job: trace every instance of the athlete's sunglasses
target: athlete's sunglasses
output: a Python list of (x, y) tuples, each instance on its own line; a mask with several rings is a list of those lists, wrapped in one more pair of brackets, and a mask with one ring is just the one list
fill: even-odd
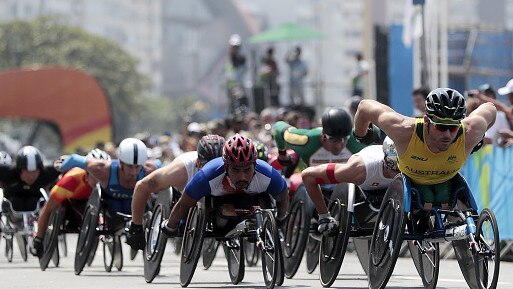
[(456, 123), (441, 123), (433, 121), (432, 119), (428, 117), (429, 120), (431, 125), (436, 129), (442, 132), (444, 132), (448, 130), (452, 133), (456, 132), (461, 127), (461, 123), (460, 122)]
[(336, 137), (330, 136), (326, 134), (324, 134), (325, 137), (327, 141), (331, 142), (332, 143), (341, 143), (339, 142), (345, 143), (347, 141), (347, 137), (342, 138), (340, 137)]

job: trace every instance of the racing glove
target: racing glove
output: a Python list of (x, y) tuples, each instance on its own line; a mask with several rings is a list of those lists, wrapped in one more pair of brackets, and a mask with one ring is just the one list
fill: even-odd
[(137, 225), (133, 223), (131, 223), (126, 235), (126, 242), (132, 249), (137, 250), (143, 250), (145, 246), (145, 236), (144, 232), (143, 227), (142, 225)]
[(319, 233), (324, 234), (330, 234), (334, 233), (338, 231), (338, 222), (328, 213), (324, 214), (319, 214), (318, 229)]
[(165, 236), (169, 238), (176, 237), (179, 235), (180, 231), (179, 232), (179, 227), (173, 229), (168, 226), (167, 227), (168, 221), (169, 220), (164, 220), (161, 224), (161, 231)]
[(33, 250), (31, 250), (31, 253), (39, 258), (40, 258), (43, 256), (44, 252), (44, 248), (43, 239), (39, 237), (35, 237), (33, 240)]
[(361, 137), (356, 135), (353, 129), (352, 133), (353, 135), (357, 141), (365, 145), (377, 144), (381, 144), (383, 141), (381, 138), (381, 130), (376, 126), (371, 123), (368, 128), (365, 136)]

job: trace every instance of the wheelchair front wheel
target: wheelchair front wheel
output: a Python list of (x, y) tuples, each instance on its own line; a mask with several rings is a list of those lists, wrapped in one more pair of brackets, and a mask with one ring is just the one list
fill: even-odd
[(292, 203), (289, 210), (290, 214), (286, 226), (283, 244), (283, 251), (285, 274), (286, 278), (290, 279), (296, 274), (304, 254), (308, 238), (310, 226), (310, 217), (307, 212), (306, 205), (303, 199)]
[(102, 241), (103, 245), (103, 254), (104, 268), (106, 272), (111, 272), (113, 266), (114, 260), (114, 240), (113, 236), (104, 236)]
[(498, 227), (494, 213), (486, 207), (479, 216), (477, 225), (475, 239), (476, 237), (477, 246), (480, 250), (478, 252), (474, 252), (474, 262), (479, 289), (495, 289), (497, 286), (499, 276), (500, 262), (500, 243)]
[(420, 277), (421, 277), (425, 289), (432, 289), (436, 288), (437, 283), (439, 274), (440, 252), (439, 247), (439, 243), (422, 240), (415, 241), (408, 241), (408, 246), (413, 260)]
[(330, 287), (336, 279), (340, 270), (346, 252), (349, 235), (351, 218), (347, 208), (347, 198), (345, 201), (336, 199), (330, 205), (329, 211), (333, 217), (339, 222), (339, 231), (332, 235), (327, 235), (323, 234), (321, 240), (319, 254), (320, 280), (323, 287)]
[(39, 260), (40, 267), (42, 271), (45, 271), (51, 259), (54, 259), (54, 251), (58, 251), (58, 240), (60, 229), (63, 219), (63, 215), (62, 210), (58, 209), (52, 213), (50, 217), (49, 224), (44, 237), (43, 242), (44, 248), (44, 252), (42, 256)]
[(28, 237), (25, 235), (23, 235), (15, 234), (15, 236), (20, 253), (24, 262), (27, 262), (28, 258), (28, 249), (27, 251)]
[(208, 239), (204, 239), (204, 242), (202, 250), (202, 258), (203, 266), (205, 270), (209, 269), (211, 267), (212, 263), (216, 256), (218, 248), (220, 244), (218, 241), (213, 238), (206, 238)]
[(146, 283), (151, 283), (158, 274), (167, 243), (167, 238), (162, 234), (160, 230), (160, 226), (164, 217), (162, 204), (157, 204), (159, 205), (155, 206), (152, 214), (152, 218), (150, 222), (146, 236), (146, 245), (143, 251), (144, 267), (144, 275)]
[(77, 242), (74, 264), (74, 270), (76, 275), (79, 275), (82, 271), (85, 265), (89, 259), (91, 254), (93, 254), (92, 249), (97, 246), (98, 239), (96, 231), (96, 228), (98, 224), (98, 209), (92, 205), (90, 205), (85, 209), (84, 218), (80, 230)]
[(13, 256), (13, 240), (14, 236), (11, 234), (7, 235), (6, 235), (5, 239), (6, 239), (5, 255), (9, 263), (12, 262)]
[(260, 253), (257, 247), (256, 248), (256, 243), (252, 243), (247, 241), (247, 239), (244, 239), (244, 244), (243, 246), (245, 251), (244, 256), (245, 256), (246, 264), (248, 267), (252, 267), (256, 266), (260, 258)]
[(320, 241), (315, 237), (310, 234), (309, 233), (308, 237), (306, 249), (306, 266), (307, 272), (308, 274), (312, 274), (316, 268), (319, 262)]

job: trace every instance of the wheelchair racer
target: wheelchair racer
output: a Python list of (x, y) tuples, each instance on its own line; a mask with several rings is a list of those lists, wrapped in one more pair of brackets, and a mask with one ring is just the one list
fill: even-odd
[[(78, 167), (74, 167), (65, 173), (61, 179), (53, 186), (48, 200), (41, 210), (38, 220), (38, 230), (33, 242), (33, 251), (40, 259), (44, 252), (43, 238), (44, 238), (48, 225), (48, 223), (51, 213), (58, 209), (61, 204), (67, 200), (87, 200), (91, 194), (94, 187), (98, 181), (92, 174), (87, 173), (87, 171)], [(105, 152), (98, 149), (94, 149), (87, 154), (86, 159), (95, 159), (108, 161), (112, 158)]]
[(303, 182), (311, 199), (315, 206), (319, 216), (318, 229), (319, 233), (329, 233), (338, 230), (338, 225), (335, 219), (331, 217), (323, 197), (319, 184), (353, 183), (359, 186), (361, 190), (365, 191), (386, 189), (393, 179), (399, 172), (397, 161), (397, 155), (394, 143), (389, 137), (386, 137), (382, 145), (373, 145), (365, 148), (350, 157), (347, 163), (341, 164), (332, 163), (306, 168), (302, 173)]
[(131, 214), (131, 207), (132, 197), (136, 182), (155, 170), (159, 164), (153, 160), (148, 160), (146, 145), (141, 140), (134, 138), (126, 138), (120, 144), (118, 150), (118, 155), (119, 159), (110, 160), (88, 159), (75, 154), (68, 157), (64, 156), (61, 159), (60, 170), (65, 171), (76, 166), (84, 168), (98, 180), (102, 189), (102, 197), (108, 207), (108, 217), (113, 217), (113, 224), (109, 225), (114, 229), (123, 222), (116, 217), (116, 213)]
[(444, 208), (449, 208), (449, 196), (452, 190), (451, 185), (451, 179), (456, 176), (468, 157), (481, 142), (487, 129), (493, 125), (496, 115), (496, 108), (492, 103), (488, 102), (481, 105), (466, 117), (466, 107), (464, 97), (456, 90), (449, 88), (437, 88), (430, 92), (425, 102), (426, 114), (421, 118), (413, 118), (402, 115), (385, 105), (372, 100), (363, 100), (360, 104), (356, 113), (354, 135), (361, 143), (366, 143), (375, 137), (371, 124), (375, 124), (389, 136), (395, 143), (398, 155), (398, 166), (401, 172), (410, 178), (413, 186), (417, 188), (425, 200), (424, 209), (429, 211), (435, 203)]
[(224, 143), (223, 156), (210, 161), (196, 174), (186, 186), (184, 192), (172, 210), (169, 219), (162, 222), (162, 230), (167, 236), (172, 237), (179, 234), (178, 222), (184, 218), (191, 207), (195, 206), (198, 201), (205, 196), (232, 197), (241, 201), (241, 203), (232, 205), (236, 207), (240, 205), (248, 206), (248, 200), (259, 196), (272, 195), (277, 202), (278, 214), (277, 221), (282, 224), (287, 217), (288, 201), (288, 189), (285, 181), (279, 173), (264, 161), (257, 159), (257, 152), (251, 139), (236, 134)]
[[(37, 204), (42, 196), (40, 189), (46, 189), (56, 181), (60, 173), (52, 166), (44, 166), (42, 156), (39, 150), (32, 146), (24, 146), (17, 152), (16, 159), (16, 166), (6, 165), (0, 165), (0, 182), (3, 186), (3, 190), (4, 198), (10, 201), (14, 210), (19, 211), (32, 211), (36, 208)], [(2, 211), (7, 214), (10, 209), (7, 202), (2, 202)]]
[(167, 188), (173, 187), (182, 193), (186, 184), (207, 162), (215, 158), (222, 156), (222, 152), (225, 141), (223, 137), (216, 135), (207, 135), (202, 137), (198, 143), (196, 151), (187, 152), (182, 154), (176, 158), (168, 165), (156, 170), (138, 182), (135, 187), (132, 202), (132, 221), (127, 236), (127, 243), (134, 249), (139, 249), (143, 250), (145, 245), (145, 236), (142, 225), (145, 206), (147, 200), (152, 192), (159, 192)]

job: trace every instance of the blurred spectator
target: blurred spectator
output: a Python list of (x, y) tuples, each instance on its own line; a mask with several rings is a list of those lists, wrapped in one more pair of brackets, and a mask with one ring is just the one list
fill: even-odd
[(262, 59), (262, 67), (260, 73), (260, 80), (264, 89), (265, 94), (270, 97), (270, 102), (271, 106), (280, 106), (279, 95), (280, 88), (278, 82), (279, 71), (277, 63), (274, 58), (274, 48), (270, 46), (267, 50), (265, 55)]
[(426, 114), (425, 107), (425, 101), (430, 91), (426, 88), (422, 87), (420, 88), (414, 89), (412, 93), (413, 107), (413, 117), (422, 117)]
[(498, 93), (501, 95), (505, 95), (507, 96), (510, 103), (510, 105), (509, 106), (501, 103), (493, 103), (496, 105), (497, 109), (503, 111), (507, 116), (510, 123), (510, 126), (513, 127), (513, 106), (512, 108), (513, 102), (513, 79), (512, 79), (508, 81), (507, 85), (498, 89)]
[(369, 63), (365, 60), (364, 61), (363, 56), (361, 53), (357, 53), (356, 56), (356, 67), (352, 74), (352, 94), (353, 96), (357, 95), (363, 97), (364, 97), (365, 76), (369, 73), (370, 67)]
[(304, 92), (303, 81), (308, 73), (308, 69), (306, 64), (301, 58), (301, 47), (298, 46), (287, 56), (286, 61), (289, 67), (289, 89), (290, 105), (304, 105)]
[(218, 118), (208, 122), (207, 127), (210, 134), (215, 134), (221, 136), (226, 136), (226, 135), (228, 131), (227, 127), (226, 122), (224, 119)]
[[(510, 126), (508, 120), (504, 111), (497, 110), (497, 113), (495, 123), (486, 131), (484, 139), (484, 144), (495, 144), (500, 146), (504, 146), (505, 140), (501, 136), (501, 132), (506, 133), (504, 132), (510, 131)], [(488, 84), (483, 84), (478, 87), (477, 95), (481, 103), (489, 102), (496, 103), (501, 103), (496, 100), (496, 94), (494, 89)]]

